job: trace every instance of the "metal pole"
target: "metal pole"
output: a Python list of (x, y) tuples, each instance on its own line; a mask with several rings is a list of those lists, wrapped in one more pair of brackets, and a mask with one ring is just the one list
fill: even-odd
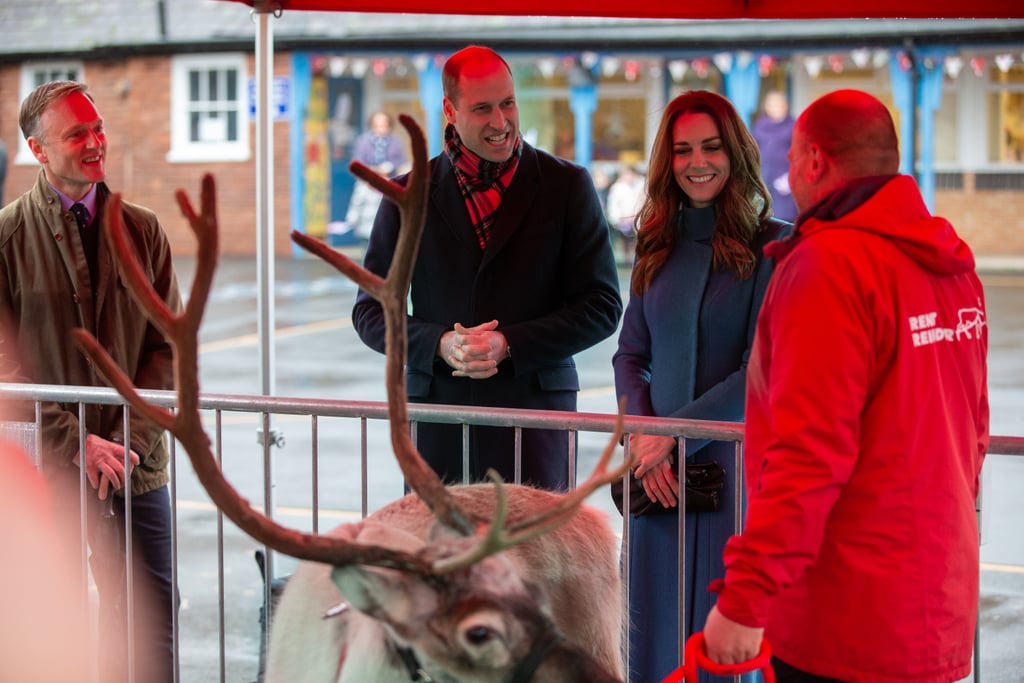
[[(256, 9), (257, 26), (255, 44), (256, 137), (255, 146), (257, 246), (258, 274), (258, 334), (262, 396), (274, 395), (274, 300), (273, 296), (274, 266), (273, 177), (272, 173), (273, 149), (272, 85), (273, 71), (273, 33), (270, 25), (271, 11)], [(272, 433), (269, 413), (264, 413), (258, 440), (262, 447), (264, 459), (264, 502), (266, 515), (272, 518), (274, 513), (271, 447)], [(268, 622), (272, 601), (271, 586), (276, 575), (273, 550), (265, 546), (265, 572), (264, 601)]]
[(257, 220), (257, 249), (259, 290), (258, 295), (258, 333), (260, 352), (260, 367), (261, 391), (264, 396), (274, 395), (274, 300), (273, 293), (274, 271), (274, 224), (273, 203), (274, 189), (272, 169), (273, 165), (273, 103), (272, 99), (273, 59), (273, 33), (269, 22), (271, 14), (267, 12), (257, 12), (256, 55), (256, 138), (255, 145)]

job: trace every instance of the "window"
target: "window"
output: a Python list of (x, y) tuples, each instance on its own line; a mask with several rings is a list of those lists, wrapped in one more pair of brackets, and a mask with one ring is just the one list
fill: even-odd
[(1000, 164), (1024, 164), (1024, 64), (1017, 63), (1005, 70), (995, 67), (989, 69), (989, 92), (987, 100), (988, 140), (988, 161)]
[(245, 56), (239, 55), (218, 55), (194, 55), (175, 57), (172, 64), (171, 133), (171, 146), (168, 161), (242, 161), (250, 158), (248, 113), (249, 107)]
[[(69, 62), (35, 62), (25, 63), (22, 67), (20, 82), (19, 104), (37, 87), (48, 82), (58, 80), (65, 80), (82, 81), (83, 67), (81, 62), (71, 61)], [(19, 131), (19, 143), (17, 152), (14, 162), (20, 164), (37, 163), (30, 151), (26, 141)]]

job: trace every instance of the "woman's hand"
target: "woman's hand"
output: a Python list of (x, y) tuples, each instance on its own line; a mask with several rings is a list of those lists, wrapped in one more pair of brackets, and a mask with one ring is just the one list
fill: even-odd
[(679, 485), (673, 466), (675, 461), (673, 454), (676, 443), (675, 438), (662, 436), (642, 436), (634, 434), (630, 436), (631, 453), (634, 455), (636, 464), (633, 471), (634, 477), (640, 481), (649, 498), (660, 503), (667, 508), (675, 507), (678, 503)]

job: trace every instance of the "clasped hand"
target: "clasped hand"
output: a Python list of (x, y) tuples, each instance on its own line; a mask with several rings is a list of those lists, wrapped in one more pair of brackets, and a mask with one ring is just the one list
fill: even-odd
[(668, 508), (678, 506), (679, 484), (673, 468), (674, 461), (673, 450), (677, 444), (673, 437), (631, 434), (630, 439), (630, 448), (635, 464), (632, 475), (640, 481), (649, 498)]
[(468, 328), (456, 322), (453, 330), (447, 331), (442, 335), (439, 343), (438, 354), (453, 369), (452, 376), (476, 379), (486, 379), (497, 373), (499, 363), (508, 356), (508, 343), (503, 333), (496, 331), (498, 320), (492, 321)]
[[(86, 437), (86, 476), (91, 486), (98, 491), (99, 500), (105, 500), (108, 494), (121, 489), (131, 475), (131, 469), (126, 473), (124, 467), (124, 445), (104, 439), (98, 436), (91, 434)], [(139, 464), (139, 456), (133, 451), (129, 451), (131, 468)], [(81, 466), (81, 451), (73, 457), (74, 464)]]

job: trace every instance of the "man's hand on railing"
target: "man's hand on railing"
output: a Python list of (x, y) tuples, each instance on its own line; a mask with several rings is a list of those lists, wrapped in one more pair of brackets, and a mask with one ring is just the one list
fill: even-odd
[[(126, 473), (124, 469), (124, 445), (116, 442), (107, 440), (90, 433), (86, 438), (86, 475), (91, 486), (98, 491), (99, 500), (105, 500), (108, 494), (121, 489), (130, 476), (131, 470)], [(139, 456), (133, 451), (129, 451), (131, 468), (139, 463)], [(73, 461), (75, 465), (81, 466), (81, 451), (74, 456)]]

